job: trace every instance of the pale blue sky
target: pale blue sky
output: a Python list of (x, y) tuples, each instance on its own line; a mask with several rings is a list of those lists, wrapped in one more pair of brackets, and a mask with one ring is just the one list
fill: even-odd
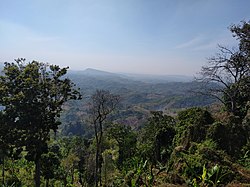
[(199, 71), (202, 65), (206, 63), (206, 58), (214, 55), (217, 50), (217, 44), (228, 46), (237, 45), (228, 29), (231, 24), (238, 24), (242, 20), (250, 21), (250, 0), (0, 0), (0, 62), (9, 61), (19, 57), (25, 57), (28, 61), (36, 60), (64, 66), (68, 66), (72, 69), (81, 70), (88, 68), (93, 68), (115, 72), (123, 72), (149, 74), (174, 74), (193, 75)]

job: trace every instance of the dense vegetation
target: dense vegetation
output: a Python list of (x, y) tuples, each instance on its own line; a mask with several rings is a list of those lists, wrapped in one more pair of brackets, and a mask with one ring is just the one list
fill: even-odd
[[(23, 59), (19, 59), (14, 63), (5, 63), (3, 73), (0, 77), (0, 103), (2, 107), (0, 115), (0, 152), (1, 176), (0, 180), (3, 186), (171, 186), (220, 186), (250, 183), (250, 79), (250, 45), (250, 23), (243, 22), (239, 25), (232, 26), (231, 30), (239, 42), (239, 48), (233, 51), (223, 47), (220, 55), (210, 59), (208, 65), (202, 68), (201, 76), (196, 79), (202, 82), (178, 83), (167, 83), (149, 84), (135, 81), (126, 88), (127, 80), (116, 78), (108, 88), (110, 91), (104, 90), (105, 81), (100, 83), (90, 78), (92, 82), (91, 89), (84, 87), (83, 83), (86, 79), (76, 81), (76, 77), (81, 75), (70, 75), (72, 79), (83, 91), (83, 101), (75, 101), (82, 98), (79, 91), (70, 79), (66, 77), (67, 69), (34, 61), (27, 64)], [(222, 102), (218, 105), (210, 105), (206, 107), (199, 107), (193, 102), (196, 97), (193, 93), (182, 93), (183, 85), (189, 85), (193, 88), (204, 84), (208, 87), (199, 90), (210, 97), (201, 96), (201, 99), (215, 97)], [(191, 99), (190, 106), (173, 107), (178, 112), (166, 110), (175, 101), (184, 99), (188, 104)], [(163, 87), (172, 84), (177, 87), (171, 92)], [(102, 88), (92, 91), (98, 87), (93, 83), (99, 83)], [(212, 99), (204, 105), (211, 104)], [(141, 125), (135, 125), (139, 120)], [(60, 129), (61, 120), (63, 124)], [(156, 88), (158, 93), (154, 92)]]

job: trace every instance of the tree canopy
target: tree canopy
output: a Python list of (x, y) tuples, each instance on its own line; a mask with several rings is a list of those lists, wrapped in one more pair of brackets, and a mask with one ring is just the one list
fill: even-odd
[(61, 68), (55, 65), (51, 65), (35, 61), (27, 63), (26, 64), (25, 59), (18, 59), (13, 63), (6, 63), (3, 71), (4, 75), (0, 76), (0, 103), (4, 108), (3, 114), (7, 117), (7, 125), (12, 127), (16, 132), (13, 136), (13, 139), (18, 139), (19, 140), (17, 147), (24, 147), (27, 152), (26, 156), (28, 160), (35, 161), (36, 165), (36, 171), (35, 178), (36, 186), (40, 186), (40, 163), (41, 155), (49, 150), (47, 144), (50, 137), (51, 130), (55, 132), (60, 124), (59, 117), (62, 110), (62, 105), (70, 99), (80, 99), (80, 92), (74, 88), (74, 84), (67, 78), (64, 77), (67, 72), (67, 68)]

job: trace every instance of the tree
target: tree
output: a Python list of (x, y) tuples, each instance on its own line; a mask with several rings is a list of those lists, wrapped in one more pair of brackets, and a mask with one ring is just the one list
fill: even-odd
[(207, 133), (207, 129), (214, 121), (214, 120), (211, 115), (207, 110), (201, 108), (195, 107), (194, 107), (179, 112), (177, 117), (178, 121), (177, 127), (177, 134), (175, 138), (175, 144), (178, 145), (182, 145), (185, 149), (189, 148), (191, 142), (195, 142), (199, 143), (205, 140), (206, 138)]
[(228, 154), (234, 158), (238, 158), (243, 155), (241, 155), (241, 151), (243, 147), (247, 144), (249, 136), (248, 133), (248, 129), (242, 125), (239, 121), (239, 118), (235, 118), (234, 116), (228, 116), (229, 120), (226, 122), (217, 122), (213, 124), (209, 127), (207, 137), (213, 139), (211, 140), (215, 141), (218, 147), (219, 148), (223, 150)]
[(58, 172), (59, 176), (57, 177), (62, 180), (66, 186), (67, 182), (67, 178), (71, 175), (71, 184), (73, 184), (74, 180), (74, 176), (75, 172), (73, 171), (77, 170), (79, 181), (81, 185), (84, 185), (84, 182), (87, 181), (86, 178), (87, 173), (86, 172), (86, 161), (89, 156), (87, 150), (89, 146), (90, 142), (86, 139), (80, 136), (68, 136), (61, 138), (59, 141), (59, 145), (61, 149), (61, 157), (62, 155), (61, 163), (60, 172)]
[(78, 90), (74, 89), (74, 85), (71, 80), (65, 77), (68, 68), (61, 68), (55, 65), (50, 65), (35, 61), (27, 63), (26, 64), (25, 59), (18, 59), (13, 63), (6, 63), (3, 72), (4, 73), (0, 78), (0, 104), (5, 107), (4, 111), (8, 118), (7, 123), (11, 126), (13, 131), (16, 131), (16, 138), (19, 139), (23, 143), (17, 146), (21, 147), (25, 146), (27, 153), (26, 159), (35, 162), (35, 185), (40, 186), (41, 155), (49, 150), (47, 143), (50, 138), (50, 134), (51, 130), (55, 132), (60, 124), (59, 117), (62, 110), (62, 105), (67, 101), (71, 99), (80, 99), (81, 97)]
[(60, 161), (59, 157), (60, 151), (58, 148), (55, 152), (51, 147), (49, 151), (47, 154), (43, 154), (41, 158), (41, 173), (44, 178), (46, 181), (46, 187), (49, 187), (49, 180), (55, 178), (55, 174), (58, 169), (60, 165)]
[(239, 25), (234, 25), (230, 27), (231, 33), (232, 31), (234, 37), (239, 40), (238, 48), (230, 49), (226, 47), (219, 46), (219, 53), (215, 56), (209, 59), (208, 64), (201, 69), (200, 76), (196, 79), (202, 81), (205, 83), (217, 83), (218, 85), (206, 89), (206, 94), (214, 96), (222, 102), (227, 110), (237, 116), (244, 117), (248, 109), (247, 103), (250, 99), (250, 91), (249, 93), (250, 85), (250, 22), (243, 22)]
[(143, 142), (141, 149), (141, 153), (143, 154), (144, 159), (149, 159), (154, 165), (158, 162), (165, 163), (169, 157), (170, 156), (171, 148), (174, 137), (176, 133), (175, 129), (175, 125), (176, 123), (174, 118), (170, 116), (166, 115), (164, 115), (162, 111), (153, 111), (151, 112), (152, 116), (148, 119), (148, 123), (144, 128), (142, 132), (141, 142)]
[(0, 162), (2, 165), (2, 184), (4, 187), (5, 183), (5, 160), (6, 156), (9, 156), (11, 150), (13, 150), (13, 143), (14, 139), (12, 137), (11, 139), (11, 134), (9, 126), (6, 124), (5, 117), (4, 113), (1, 110), (0, 115)]
[(7, 159), (7, 158), (11, 158), (12, 160), (16, 160), (20, 158), (20, 155), (22, 151), (22, 147), (16, 146), (19, 145), (20, 145), (20, 139), (18, 138), (18, 134), (16, 130), (12, 128), (13, 126), (14, 125), (7, 122), (8, 118), (7, 114), (3, 111), (0, 111), (0, 164), (2, 164), (2, 181), (3, 187), (5, 184), (5, 170), (6, 170), (9, 168), (5, 168), (5, 163)]
[(102, 152), (102, 142), (104, 127), (104, 123), (107, 118), (114, 110), (119, 102), (120, 98), (118, 95), (111, 94), (109, 91), (103, 90), (96, 90), (96, 92), (92, 95), (91, 99), (90, 114), (91, 121), (94, 126), (95, 138), (96, 143), (95, 164), (95, 182), (97, 187), (99, 181), (101, 187), (101, 178), (102, 158), (101, 154)]
[(136, 146), (137, 140), (136, 133), (132, 130), (130, 126), (123, 125), (119, 124), (112, 124), (108, 129), (108, 136), (116, 141), (119, 147), (119, 152), (118, 150), (119, 156), (117, 162), (117, 166), (121, 171), (126, 163), (127, 165), (126, 161), (134, 156), (136, 152)]

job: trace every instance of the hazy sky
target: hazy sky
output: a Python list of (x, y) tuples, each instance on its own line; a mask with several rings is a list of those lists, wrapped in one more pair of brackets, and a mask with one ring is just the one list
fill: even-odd
[(0, 0), (0, 62), (8, 61), (10, 62), (19, 57), (25, 57), (28, 61), (35, 60), (63, 66), (68, 66), (72, 69), (82, 70), (90, 67), (107, 71), (152, 74), (177, 74), (192, 75), (198, 72), (208, 57), (213, 56), (217, 50), (217, 44), (228, 46), (237, 45), (228, 29), (231, 24), (239, 24), (241, 20), (250, 21), (250, 0)]

